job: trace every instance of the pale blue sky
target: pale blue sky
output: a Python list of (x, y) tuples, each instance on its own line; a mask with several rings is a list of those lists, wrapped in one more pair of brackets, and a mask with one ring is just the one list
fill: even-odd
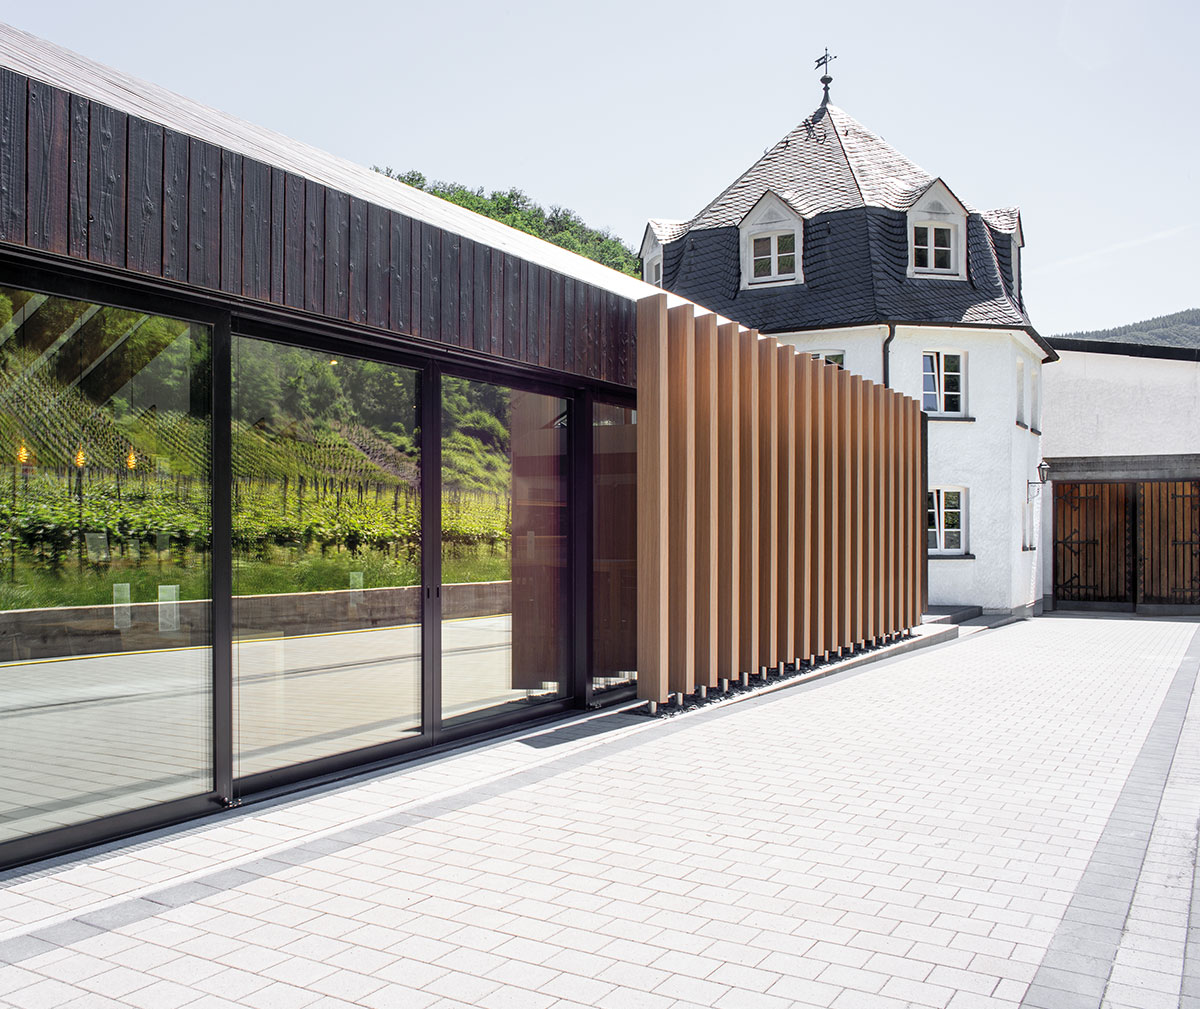
[(353, 160), (491, 188), (517, 186), (545, 205), (562, 204), (637, 247), (647, 217), (690, 217), (819, 103), (820, 90), (812, 64), (827, 44), (835, 55), (833, 101), (978, 207), (1021, 205), (1026, 239), (1023, 282), (1033, 322), (1044, 333), (1113, 326), (1200, 305), (1200, 59), (1200, 5), (1191, 0), (1032, 0), (907, 4), (885, 0), (730, 3), (690, 0), (590, 3), (369, 3), (362, 0), (184, 4), (54, 1), (2, 4), (2, 19), (109, 65)]

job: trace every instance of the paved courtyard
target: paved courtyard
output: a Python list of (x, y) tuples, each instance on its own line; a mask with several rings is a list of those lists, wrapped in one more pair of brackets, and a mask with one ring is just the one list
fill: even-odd
[(374, 1007), (610, 1007), (614, 1009), (861, 1007), (1200, 1009), (1200, 916), (1192, 923), (1200, 784), (1200, 705), (1192, 705), (1200, 648), (1197, 621), (1049, 617), (1011, 625), (827, 678), (664, 720), (603, 711), (105, 849), (0, 876), (0, 1003), (24, 1009), (47, 1007)]

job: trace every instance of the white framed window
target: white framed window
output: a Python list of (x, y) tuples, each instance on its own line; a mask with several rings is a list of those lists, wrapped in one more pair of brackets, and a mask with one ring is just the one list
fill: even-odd
[(652, 257), (646, 261), (644, 269), (644, 278), (645, 282), (661, 287), (662, 285), (662, 255)]
[(923, 355), (922, 408), (926, 413), (963, 416), (966, 412), (966, 355), (956, 351), (925, 351)]
[(927, 545), (930, 554), (953, 555), (967, 553), (966, 488), (956, 487), (930, 488), (927, 494)]
[(807, 352), (815, 359), (828, 362), (836, 365), (840, 368), (845, 368), (845, 354), (844, 350), (815, 350)]
[(1031, 391), (1030, 404), (1030, 414), (1029, 421), (1031, 429), (1035, 431), (1040, 431), (1040, 365), (1034, 362), (1030, 371), (1030, 387)]
[(914, 225), (912, 240), (914, 269), (918, 272), (947, 273), (955, 272), (954, 257), (954, 229), (948, 225), (927, 222), (922, 224)]
[(793, 207), (773, 192), (767, 191), (743, 218), (739, 224), (741, 255), (741, 290), (759, 286), (778, 286), (803, 283), (803, 220)]
[(935, 277), (954, 280), (966, 280), (966, 243), (968, 216), (965, 208), (944, 183), (939, 179), (931, 183), (907, 212), (908, 241), (909, 251), (907, 276), (912, 277)]
[(797, 251), (797, 236), (794, 230), (751, 235), (751, 252), (752, 270), (751, 283), (769, 282), (794, 279), (796, 275)]
[(1016, 415), (1016, 420), (1017, 424), (1025, 426), (1026, 422), (1025, 409), (1025, 361), (1019, 358), (1016, 363), (1016, 392), (1017, 396)]

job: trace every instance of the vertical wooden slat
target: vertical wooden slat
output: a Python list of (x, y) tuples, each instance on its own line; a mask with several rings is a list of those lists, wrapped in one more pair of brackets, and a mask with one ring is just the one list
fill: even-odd
[[(420, 221), (421, 314), (421, 335), (424, 339), (436, 341), (441, 340), (441, 271), (440, 267), (442, 234), (441, 229)], [(493, 267), (500, 260), (498, 252), (493, 258)]]
[(898, 447), (896, 463), (898, 471), (897, 520), (896, 538), (897, 546), (897, 630), (903, 630), (905, 626), (909, 596), (909, 554), (907, 538), (908, 524), (908, 500), (909, 461), (911, 454), (910, 435), (907, 422), (905, 401), (899, 394), (896, 398), (896, 411), (894, 418), (897, 427)]
[(880, 576), (877, 557), (878, 541), (878, 488), (875, 481), (876, 465), (875, 459), (878, 446), (875, 415), (875, 383), (863, 382), (863, 641), (872, 642), (878, 635), (878, 608), (876, 604), (876, 585)]
[(502, 355), (510, 360), (518, 358), (520, 277), (519, 262), (515, 256), (504, 254), (504, 279), (502, 291), (503, 311), (501, 322), (502, 330)]
[(411, 296), (409, 286), (411, 282), (411, 225), (408, 219), (399, 213), (391, 212), (389, 216), (390, 256), (389, 281), (390, 285), (389, 306), (389, 328), (400, 333), (408, 333), (411, 323)]
[(851, 643), (857, 647), (866, 640), (864, 600), (866, 583), (864, 540), (864, 525), (866, 508), (864, 474), (864, 382), (859, 375), (851, 375), (849, 390), (849, 434), (850, 438), (849, 489), (850, 506), (849, 599), (849, 635)]
[(575, 367), (576, 317), (575, 309), (576, 281), (570, 277), (565, 277), (563, 281), (563, 348), (562, 369), (569, 372), (573, 372)]
[(70, 170), (69, 174), (68, 255), (77, 259), (85, 259), (87, 255), (89, 226), (88, 193), (90, 175), (89, 166), (90, 136), (90, 104), (87, 99), (71, 94), (70, 101)]
[(162, 247), (163, 253), (162, 276), (185, 282), (188, 277), (188, 253), (189, 173), (190, 151), (189, 138), (185, 135), (168, 129), (163, 135), (163, 230)]
[(423, 228), (422, 222), (414, 218), (408, 218), (409, 232), (409, 258), (408, 262), (409, 276), (408, 292), (409, 296), (409, 332), (414, 336), (419, 337), (423, 336), (424, 322), (422, 301), (423, 293), (423, 278), (424, 258), (422, 234)]
[(164, 135), (163, 127), (132, 116), (128, 121), (127, 166), (127, 204), (125, 244), (127, 267), (138, 272), (162, 275)]
[[(28, 96), (27, 183), (27, 205), (26, 209), (28, 244), (33, 247), (60, 254), (68, 252), (68, 186), (70, 170), (70, 102), (68, 93), (36, 81), (30, 81)], [(0, 163), (8, 156), (0, 153)]]
[(758, 444), (759, 462), (758, 497), (759, 515), (759, 594), (758, 665), (775, 668), (779, 660), (777, 591), (779, 534), (778, 529), (778, 342), (774, 336), (759, 339), (757, 351), (759, 387), (758, 415), (759, 429)]
[(666, 700), (668, 661), (668, 601), (669, 534), (667, 486), (668, 467), (667, 324), (666, 295), (652, 295), (637, 303), (637, 338), (640, 347), (637, 378), (639, 401), (637, 430), (638, 596), (638, 671), (637, 682), (639, 698), (661, 702)]
[(459, 288), (458, 297), (459, 302), (458, 345), (466, 349), (472, 349), (474, 345), (474, 323), (475, 291), (474, 293), (476, 243), (463, 237), (460, 242)]
[(894, 426), (891, 419), (894, 394), (891, 389), (879, 389), (881, 411), (880, 415), (881, 439), (880, 463), (881, 469), (881, 527), (882, 531), (881, 572), (880, 584), (882, 589), (881, 608), (882, 637), (889, 638), (895, 628), (894, 615), (895, 584), (894, 579), (894, 565), (895, 485), (893, 464), (896, 446)]
[(188, 213), (188, 232), (189, 252), (187, 261), (188, 283), (211, 289), (218, 289), (220, 281), (221, 188), (221, 153), (219, 148), (198, 140), (191, 140), (190, 147)]
[(777, 348), (778, 483), (777, 489), (778, 557), (777, 588), (777, 654), (779, 661), (794, 662), (799, 654), (795, 635), (796, 581), (796, 440), (797, 420), (795, 350), (790, 346), (782, 345)]
[(741, 523), (740, 500), (741, 467), (740, 396), (740, 337), (737, 323), (724, 323), (718, 327), (717, 346), (718, 359), (717, 490), (718, 551), (717, 577), (719, 621), (717, 670), (719, 677), (733, 679), (741, 669), (740, 635)]
[(441, 257), (441, 306), (440, 310), (441, 330), (441, 340), (447, 344), (459, 345), (460, 297), (460, 236), (446, 230), (442, 234)]
[(305, 267), (308, 245), (305, 202), (306, 190), (305, 179), (289, 173), (283, 177), (283, 228), (285, 237), (282, 256), (283, 270), (283, 303), (288, 306), (301, 309), (305, 307)]
[(305, 220), (304, 307), (308, 312), (323, 313), (325, 296), (325, 257), (326, 253), (325, 230), (325, 188), (314, 182), (306, 181), (304, 211)]
[(473, 290), (474, 300), (473, 313), (473, 348), (480, 352), (486, 352), (489, 347), (492, 291), (490, 287), (492, 249), (483, 245), (477, 245), (474, 255)]
[(563, 318), (563, 275), (551, 271), (550, 280), (550, 341), (550, 367), (557, 371), (563, 371), (563, 344), (566, 339)]
[[(286, 218), (285, 181), (286, 174), (283, 170), (273, 167), (270, 171), (270, 186), (271, 190), (270, 203), (270, 282), (268, 295), (271, 302), (277, 305), (284, 305), (284, 282)], [(293, 235), (300, 236), (302, 231), (298, 230)]]
[(389, 305), (391, 285), (390, 235), (389, 212), (385, 209), (372, 204), (368, 208), (368, 236), (366, 270), (366, 321), (372, 326), (386, 329), (389, 319)]
[(802, 661), (810, 661), (815, 652), (813, 611), (816, 604), (813, 575), (814, 530), (816, 497), (814, 437), (816, 427), (815, 400), (816, 394), (812, 355), (800, 351), (795, 358), (797, 418), (796, 441), (796, 495), (797, 499), (795, 545), (796, 599), (797, 657)]
[(890, 531), (893, 546), (892, 557), (892, 576), (893, 591), (892, 610), (892, 628), (894, 634), (900, 630), (902, 597), (902, 570), (903, 560), (900, 547), (903, 521), (902, 506), (903, 489), (901, 459), (904, 445), (900, 420), (902, 403), (902, 397), (897, 393), (892, 393), (890, 419), (894, 435), (892, 456), (890, 460), (893, 476), (892, 480), (893, 496), (893, 519)]
[(242, 282), (243, 230), (242, 199), (242, 170), (243, 156), (228, 150), (221, 150), (220, 186), (220, 289), (226, 293), (240, 294)]
[(340, 320), (348, 320), (350, 316), (350, 289), (349, 280), (350, 268), (349, 241), (351, 200), (348, 194), (331, 189), (325, 189), (325, 226), (324, 314)]
[(88, 201), (90, 220), (88, 235), (88, 259), (119, 268), (125, 266), (127, 116), (104, 105), (92, 104), (89, 134), (89, 172)]
[(828, 383), (826, 379), (827, 366), (816, 360), (811, 360), (813, 401), (812, 418), (812, 508), (813, 516), (811, 529), (810, 574), (812, 586), (812, 604), (810, 614), (812, 629), (812, 652), (815, 657), (822, 656), (828, 649), (826, 612), (828, 607), (828, 599), (825, 572), (827, 557), (831, 548), (827, 532), (827, 489), (828, 453), (827, 442), (828, 420)]
[(695, 655), (696, 683), (711, 687), (718, 684), (718, 627), (722, 617), (718, 609), (719, 523), (719, 415), (717, 325), (715, 315), (703, 314), (695, 320), (695, 546)]
[(667, 512), (669, 516), (669, 662), (668, 687), (673, 692), (689, 694), (694, 690), (695, 657), (695, 357), (693, 309), (690, 303), (668, 310), (668, 451), (669, 455)]
[(366, 323), (369, 280), (368, 276), (369, 214), (367, 201), (351, 196), (349, 202), (347, 249), (347, 301), (349, 322)]
[(740, 434), (740, 488), (741, 540), (739, 551), (741, 576), (740, 591), (740, 663), (742, 671), (753, 673), (759, 668), (759, 586), (758, 582), (760, 517), (758, 494), (759, 478), (758, 349), (758, 334), (756, 330), (747, 330), (740, 333), (739, 378)]
[(920, 412), (915, 401), (905, 400), (905, 408), (908, 413), (908, 428), (912, 450), (908, 459), (908, 562), (910, 573), (908, 577), (908, 617), (907, 626), (914, 627), (920, 623), (920, 575), (922, 568), (920, 546)]
[(840, 565), (842, 553), (841, 475), (840, 446), (839, 442), (841, 403), (839, 394), (838, 369), (835, 365), (824, 363), (821, 370), (825, 390), (824, 447), (825, 461), (824, 484), (824, 501), (826, 549), (822, 581), (824, 600), (825, 626), (824, 631), (825, 651), (834, 656), (841, 644)]
[(490, 312), (488, 352), (495, 356), (503, 356), (504, 281), (506, 262), (504, 254), (497, 250), (491, 256), (491, 277)]
[(838, 603), (838, 625), (839, 648), (849, 649), (853, 642), (851, 608), (854, 546), (852, 533), (853, 505), (851, 479), (853, 444), (851, 428), (851, 386), (849, 373), (840, 367), (835, 371), (838, 390), (838, 464), (839, 522)]
[(265, 301), (271, 300), (271, 169), (265, 164), (245, 158), (242, 165), (242, 229), (243, 243), (241, 265), (241, 291), (244, 296)]
[(27, 184), (27, 115), (29, 84), (28, 78), (3, 68), (0, 72), (0, 240), (20, 244), (26, 242)]

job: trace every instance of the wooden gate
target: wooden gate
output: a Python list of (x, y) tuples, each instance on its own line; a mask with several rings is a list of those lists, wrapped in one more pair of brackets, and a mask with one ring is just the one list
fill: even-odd
[(1135, 609), (1147, 606), (1200, 607), (1200, 480), (1187, 481), (1054, 483), (1052, 556), (1055, 606)]

